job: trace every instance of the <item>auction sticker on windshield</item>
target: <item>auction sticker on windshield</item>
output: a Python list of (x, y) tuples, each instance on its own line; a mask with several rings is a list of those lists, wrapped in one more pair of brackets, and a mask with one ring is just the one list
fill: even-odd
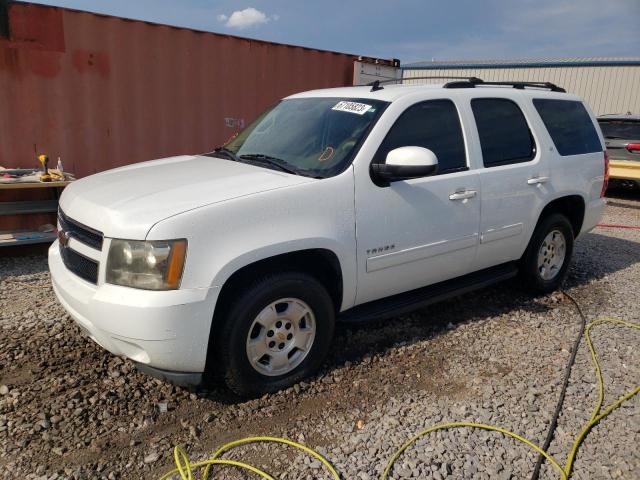
[(331, 109), (333, 110), (347, 112), (362, 115), (371, 109), (371, 105), (356, 102), (344, 101), (340, 101)]

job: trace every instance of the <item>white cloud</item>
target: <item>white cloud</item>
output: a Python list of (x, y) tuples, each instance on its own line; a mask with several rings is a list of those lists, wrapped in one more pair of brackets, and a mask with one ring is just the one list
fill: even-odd
[(221, 14), (217, 16), (218, 21), (225, 24), (228, 28), (244, 29), (266, 23), (272, 20), (277, 21), (280, 16), (276, 15), (269, 16), (263, 12), (251, 7), (249, 7), (242, 10), (235, 11), (228, 16), (224, 14)]

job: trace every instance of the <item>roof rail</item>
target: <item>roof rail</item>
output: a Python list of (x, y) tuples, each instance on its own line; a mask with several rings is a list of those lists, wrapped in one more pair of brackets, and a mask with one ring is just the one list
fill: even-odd
[(565, 89), (550, 82), (517, 81), (484, 81), (480, 79), (471, 79), (475, 77), (470, 77), (470, 79), (466, 81), (458, 81), (446, 83), (443, 88), (474, 88), (479, 85), (484, 86), (484, 85), (491, 86), (495, 85), (502, 86), (510, 86), (516, 89), (525, 89), (525, 87), (542, 88), (557, 92), (566, 93)]
[(482, 80), (476, 77), (458, 76), (422, 76), (418, 77), (408, 77), (395, 79), (383, 80), (378, 80), (369, 83), (365, 86), (384, 85), (382, 84), (392, 83), (396, 84), (399, 83), (403, 83), (404, 81), (421, 80), (453, 79), (456, 80), (466, 80), (470, 82), (482, 82)]

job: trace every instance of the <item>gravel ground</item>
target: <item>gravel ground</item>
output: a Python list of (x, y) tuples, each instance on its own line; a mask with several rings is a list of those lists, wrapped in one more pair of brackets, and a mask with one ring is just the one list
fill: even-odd
[[(329, 361), (317, 377), (280, 393), (242, 402), (224, 390), (192, 393), (139, 374), (130, 362), (110, 355), (85, 337), (53, 298), (44, 255), (0, 259), (0, 478), (84, 478), (157, 478), (172, 466), (171, 447), (181, 443), (193, 459), (203, 459), (224, 442), (250, 435), (267, 434), (295, 439), (325, 454), (346, 479), (377, 479), (390, 455), (415, 432), (441, 422), (465, 420), (500, 425), (542, 445), (555, 406), (569, 352), (579, 328), (579, 318), (573, 306), (559, 293), (535, 299), (508, 282), (386, 322), (339, 326)], [(640, 231), (598, 228), (579, 241), (566, 289), (579, 300), (589, 320), (606, 315), (640, 323)], [(537, 457), (515, 441), (490, 432), (462, 429), (434, 433), (413, 444), (397, 462), (391, 478), (488, 478), (505, 479), (528, 478)], [(577, 456), (574, 479), (637, 479), (640, 475), (640, 396), (635, 397), (593, 429)], [(603, 366), (607, 405), (640, 382), (640, 332), (604, 324), (594, 331), (595, 344)], [(587, 348), (582, 343), (550, 453), (563, 465), (574, 437), (588, 418), (597, 399), (597, 387)], [(284, 479), (329, 478), (318, 462), (287, 447), (249, 446), (231, 455), (254, 462)], [(608, 205), (605, 222), (640, 225), (640, 196), (621, 194)], [(540, 478), (558, 478), (557, 474), (545, 465)], [(253, 478), (226, 469), (224, 478)]]

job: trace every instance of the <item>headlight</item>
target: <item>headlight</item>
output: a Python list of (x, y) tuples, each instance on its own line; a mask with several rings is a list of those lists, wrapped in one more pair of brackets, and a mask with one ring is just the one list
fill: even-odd
[(112, 239), (107, 260), (106, 281), (108, 283), (142, 289), (153, 290), (170, 290), (179, 288), (186, 256), (187, 240), (151, 241), (140, 241)]

